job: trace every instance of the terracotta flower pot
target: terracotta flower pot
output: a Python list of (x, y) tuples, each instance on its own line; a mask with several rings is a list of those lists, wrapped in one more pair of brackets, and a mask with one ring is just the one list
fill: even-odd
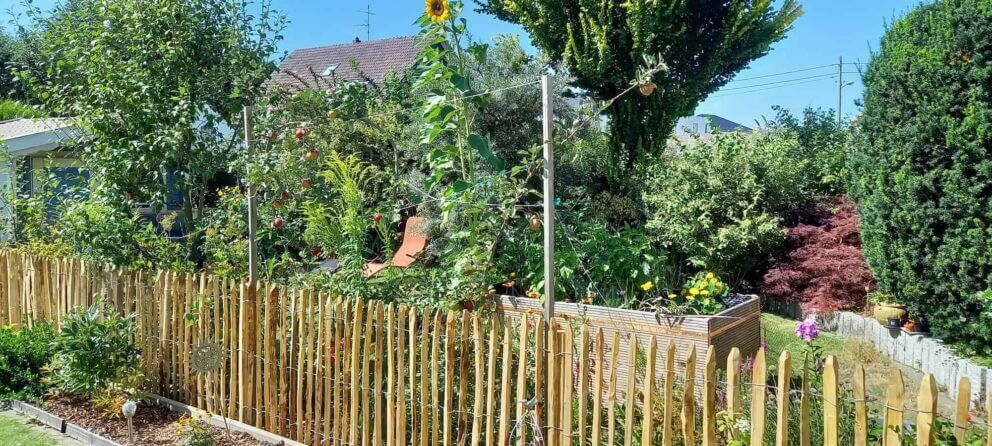
[(877, 320), (879, 323), (886, 324), (889, 318), (897, 318), (901, 320), (907, 315), (907, 311), (905, 305), (885, 302), (879, 302), (874, 305), (873, 310), (873, 318)]

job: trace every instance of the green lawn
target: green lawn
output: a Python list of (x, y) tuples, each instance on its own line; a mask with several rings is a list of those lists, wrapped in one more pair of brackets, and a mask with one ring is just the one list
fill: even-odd
[[(768, 313), (762, 313), (761, 320), (762, 336), (766, 342), (766, 358), (769, 364), (777, 363), (779, 357), (784, 350), (789, 351), (795, 370), (803, 358), (803, 347), (805, 343), (796, 335), (795, 330), (798, 321), (788, 319)], [(821, 332), (815, 343), (822, 347), (825, 355), (834, 355), (839, 357), (850, 349), (850, 344), (845, 348), (845, 340), (837, 336)]]
[(48, 435), (41, 431), (32, 428), (24, 424), (23, 420), (14, 417), (7, 412), (0, 412), (0, 444), (4, 444), (24, 446), (56, 446), (58, 443), (54, 436)]

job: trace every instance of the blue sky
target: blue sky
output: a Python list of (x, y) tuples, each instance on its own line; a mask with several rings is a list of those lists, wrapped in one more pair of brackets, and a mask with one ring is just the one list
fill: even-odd
[[(805, 12), (786, 39), (776, 44), (768, 55), (754, 62), (721, 91), (715, 93), (698, 107), (697, 113), (711, 113), (751, 126), (763, 116), (770, 116), (772, 105), (780, 105), (796, 111), (810, 105), (836, 109), (837, 99), (837, 81), (834, 77), (838, 57), (843, 56), (845, 62), (867, 62), (871, 48), (876, 48), (888, 21), (917, 4), (919, 0), (801, 0)], [(366, 21), (365, 9), (370, 4), (373, 11), (371, 33), (372, 39), (411, 34), (418, 30), (412, 23), (421, 14), (424, 3), (419, 0), (379, 0), (348, 2), (340, 0), (274, 0), (275, 7), (285, 13), (290, 21), (282, 46), (283, 50), (346, 42), (357, 37), (366, 38), (366, 29), (358, 26)], [(526, 42), (526, 35), (521, 28), (469, 11), (465, 16), (475, 37), (484, 40), (498, 34), (519, 34)], [(844, 88), (843, 110), (848, 117), (856, 112), (855, 101), (860, 98), (862, 89), (855, 65), (846, 65), (844, 77), (853, 84)], [(18, 0), (0, 0), (0, 10), (17, 9)], [(43, 8), (50, 7), (54, 0), (36, 0), (35, 4)], [(832, 64), (834, 66), (814, 69), (778, 76), (768, 76)]]

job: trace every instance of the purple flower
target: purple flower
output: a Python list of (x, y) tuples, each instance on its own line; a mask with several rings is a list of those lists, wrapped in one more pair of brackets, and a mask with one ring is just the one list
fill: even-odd
[(806, 342), (810, 342), (816, 339), (819, 335), (819, 330), (813, 317), (809, 317), (798, 324), (795, 330), (795, 333)]

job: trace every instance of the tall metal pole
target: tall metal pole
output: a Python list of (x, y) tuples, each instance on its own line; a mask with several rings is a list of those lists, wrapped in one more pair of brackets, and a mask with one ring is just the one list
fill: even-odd
[(543, 161), (542, 166), (544, 202), (544, 219), (543, 223), (544, 235), (544, 291), (545, 299), (544, 310), (545, 326), (549, 327), (554, 316), (555, 294), (554, 235), (554, 168), (553, 145), (553, 123), (552, 78), (546, 74), (541, 77), (543, 112)]
[(841, 55), (838, 60), (838, 92), (837, 115), (837, 120), (838, 124), (841, 124), (843, 119), (842, 115), (843, 91), (844, 82), (843, 79), (843, 58)]
[[(256, 190), (249, 178), (247, 184), (248, 210), (249, 277), (251, 281), (255, 281), (259, 278), (258, 265), (257, 228), (258, 224), (258, 215)], [(245, 149), (250, 161), (254, 145), (253, 134), (253, 124), (252, 120), (251, 107), (247, 105), (243, 108)]]

